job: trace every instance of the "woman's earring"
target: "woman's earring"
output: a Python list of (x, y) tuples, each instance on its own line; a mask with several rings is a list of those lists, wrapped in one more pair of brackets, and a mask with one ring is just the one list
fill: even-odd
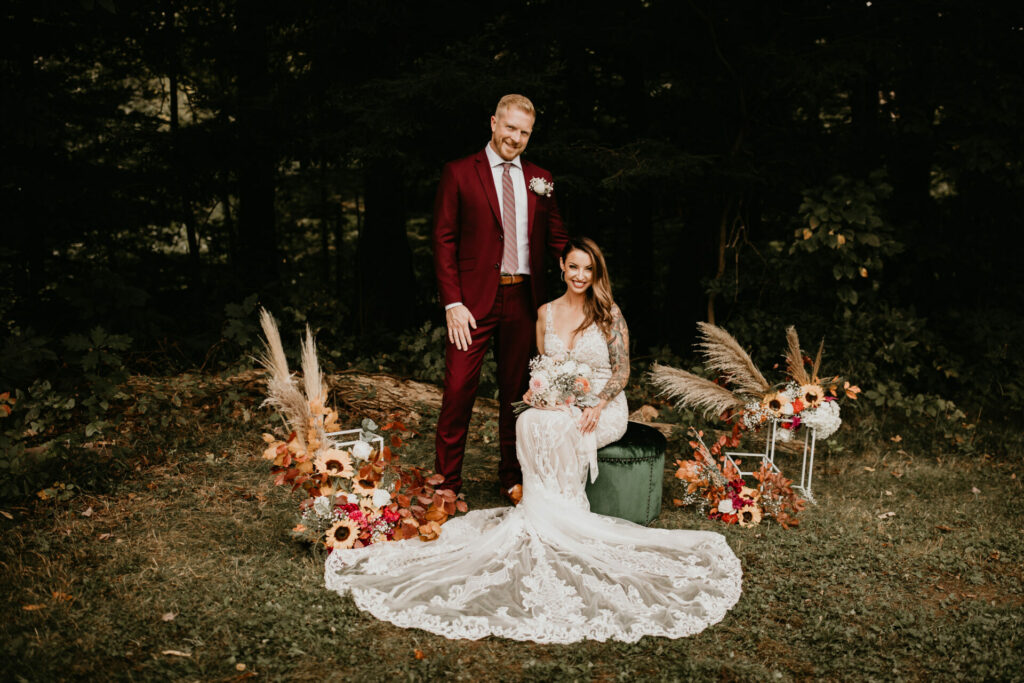
[(564, 270), (560, 270), (560, 280), (564, 282), (565, 282), (565, 272)]

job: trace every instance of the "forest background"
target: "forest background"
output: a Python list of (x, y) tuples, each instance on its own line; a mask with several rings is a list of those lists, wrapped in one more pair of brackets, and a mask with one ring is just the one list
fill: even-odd
[[(80, 446), (111, 440), (125, 414), (172, 398), (132, 395), (124, 383), (132, 375), (171, 377), (184, 371), (221, 372), (247, 368), (258, 345), (257, 307), (266, 306), (294, 333), (311, 324), (328, 370), (365, 367), (438, 382), (443, 369), (442, 339), (429, 240), (432, 202), (442, 164), (483, 147), (494, 103), (506, 92), (526, 93), (540, 110), (528, 157), (554, 172), (559, 204), (571, 232), (592, 236), (606, 249), (616, 294), (631, 326), (635, 377), (654, 359), (693, 368), (694, 323), (710, 319), (732, 331), (766, 369), (778, 362), (785, 326), (795, 324), (809, 347), (826, 336), (826, 368), (864, 387), (864, 398), (845, 413), (866, 434), (940, 440), (942, 451), (1005, 456), (1017, 442), (1024, 399), (1024, 358), (1012, 349), (1024, 332), (1019, 241), (1024, 183), (1022, 23), (1018, 12), (957, 2), (623, 2), (598, 12), (576, 3), (532, 0), (497, 10), (475, 2), (420, 3), (363, 1), (275, 3), (82, 0), (70, 3), (12, 2), (5, 13), (2, 128), (4, 236), (0, 244), (0, 426), (0, 497), (17, 500), (51, 484), (93, 475)], [(494, 391), (489, 365), (483, 394)]]

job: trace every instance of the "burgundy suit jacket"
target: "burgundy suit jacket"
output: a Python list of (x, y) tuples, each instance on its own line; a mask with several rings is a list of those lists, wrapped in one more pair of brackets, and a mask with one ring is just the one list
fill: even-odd
[[(435, 202), (433, 228), (433, 253), (439, 293), (442, 306), (461, 301), (478, 320), (487, 315), (493, 307), (497, 295), (503, 250), (501, 212), (491, 169), (485, 151), (445, 164)], [(534, 312), (544, 301), (544, 255), (547, 250), (557, 260), (568, 239), (554, 196), (546, 197), (529, 190), (530, 179), (539, 177), (551, 183), (553, 178), (549, 172), (523, 159), (522, 164), (528, 195), (528, 226), (530, 281)]]

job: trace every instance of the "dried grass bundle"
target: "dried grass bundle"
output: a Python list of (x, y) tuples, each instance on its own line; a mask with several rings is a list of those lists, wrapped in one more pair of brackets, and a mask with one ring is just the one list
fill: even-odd
[(811, 376), (812, 382), (817, 383), (820, 381), (819, 375), (821, 360), (822, 360), (824, 344), (824, 336), (820, 342), (818, 350), (812, 366)]
[(651, 383), (660, 391), (660, 395), (668, 396), (676, 401), (678, 405), (684, 405), (703, 412), (706, 417), (716, 418), (727, 410), (741, 408), (744, 404), (744, 400), (733, 392), (706, 379), (685, 371), (655, 363), (648, 374)]
[(697, 345), (705, 355), (705, 365), (710, 369), (721, 373), (737, 392), (758, 396), (769, 392), (770, 385), (753, 362), (751, 358), (732, 335), (723, 329), (712, 324), (699, 321), (698, 328), (704, 340)]
[(268, 371), (267, 388), (268, 394), (262, 405), (270, 406), (280, 411), (291, 430), (296, 432), (301, 439), (305, 440), (307, 426), (311, 416), (308, 404), (290, 372), (277, 325), (274, 319), (266, 309), (260, 309), (260, 323), (265, 336), (264, 351), (256, 360)]
[(301, 360), (304, 386), (306, 397), (311, 404), (326, 406), (327, 390), (323, 375), (319, 367), (314, 337), (307, 323), (302, 347)]
[(789, 326), (786, 331), (787, 343), (787, 350), (786, 354), (787, 370), (790, 376), (799, 384), (803, 385), (811, 383), (811, 378), (807, 373), (804, 364), (803, 354), (800, 347), (799, 338), (794, 326)]

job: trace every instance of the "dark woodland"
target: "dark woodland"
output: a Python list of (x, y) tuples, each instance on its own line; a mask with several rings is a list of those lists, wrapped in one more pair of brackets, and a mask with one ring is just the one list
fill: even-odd
[[(1021, 675), (1021, 454), (1024, 450), (1024, 267), (1024, 14), (1013, 4), (950, 0), (626, 0), (616, 3), (333, 0), (182, 2), (171, 0), (9, 1), (5, 4), (0, 119), (0, 320), (0, 610), (0, 679), (267, 680), (403, 679), (602, 680), (1019, 680)], [(570, 233), (592, 237), (603, 247), (631, 338), (630, 409), (649, 408), (670, 440), (660, 526), (722, 530), (723, 525), (671, 506), (672, 459), (686, 449), (685, 428), (716, 426), (656, 394), (644, 376), (654, 361), (702, 373), (694, 345), (699, 320), (725, 327), (776, 382), (782, 375), (785, 328), (795, 325), (808, 352), (825, 338), (823, 367), (864, 390), (844, 403), (842, 432), (819, 448), (819, 501), (796, 531), (769, 525), (724, 531), (744, 566), (744, 598), (724, 622), (695, 638), (561, 648), (503, 641), (458, 642), (384, 625), (322, 590), (322, 558), (287, 536), (299, 500), (271, 482), (259, 435), (282, 427), (262, 402), (260, 307), (274, 313), (294, 361), (300, 332), (310, 325), (343, 424), (403, 419), (402, 458), (430, 467), (445, 338), (430, 249), (431, 214), (442, 165), (484, 148), (496, 102), (507, 92), (531, 97), (539, 113), (526, 157), (554, 173), (555, 194)], [(486, 362), (468, 458), (470, 508), (497, 506), (494, 364)], [(555, 264), (549, 264), (549, 292), (559, 292)]]

